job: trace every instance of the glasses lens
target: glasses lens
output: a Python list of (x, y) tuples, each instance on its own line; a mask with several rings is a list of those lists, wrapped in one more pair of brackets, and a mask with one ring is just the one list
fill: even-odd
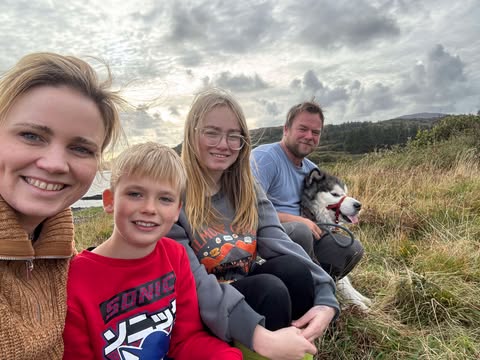
[(215, 146), (221, 141), (222, 133), (218, 132), (214, 130), (208, 129), (204, 129), (203, 128), (202, 133), (206, 140), (208, 146)]
[[(217, 146), (221, 141), (224, 135), (224, 133), (211, 129), (201, 129), (200, 131), (204, 138), (208, 146)], [(242, 135), (236, 134), (225, 134), (227, 143), (231, 150), (239, 150), (245, 145), (245, 140)]]
[(233, 150), (239, 150), (243, 147), (244, 143), (244, 138), (240, 135), (228, 135), (227, 140), (228, 138), (228, 143), (229, 147)]

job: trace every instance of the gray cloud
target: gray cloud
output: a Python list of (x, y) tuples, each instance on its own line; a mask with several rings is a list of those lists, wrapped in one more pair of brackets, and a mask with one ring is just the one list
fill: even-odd
[(249, 76), (243, 74), (239, 74), (235, 75), (228, 71), (219, 74), (214, 80), (214, 85), (218, 87), (240, 92), (251, 91), (259, 90), (268, 88), (269, 85), (257, 74)]
[(323, 88), (323, 84), (319, 81), (316, 75), (312, 70), (308, 70), (304, 75), (302, 83), (303, 84), (305, 89), (310, 90), (314, 92)]
[(190, 51), (186, 51), (184, 55), (179, 58), (179, 63), (184, 66), (187, 67), (195, 67), (201, 64), (203, 59), (203, 57), (200, 53), (200, 52), (193, 50), (188, 50)]
[(429, 78), (429, 82), (434, 86), (439, 87), (447, 86), (453, 83), (462, 82), (466, 80), (464, 73), (464, 63), (460, 60), (459, 56), (453, 56), (446, 52), (442, 45), (438, 44), (428, 53), (428, 60), (429, 66), (427, 70), (427, 77)]
[(365, 0), (355, 2), (344, 0), (334, 2), (326, 0), (309, 0), (298, 2), (287, 8), (292, 17), (292, 21), (297, 21), (297, 28), (296, 41), (327, 49), (339, 48), (344, 46), (356, 48), (367, 45), (376, 41), (394, 38), (400, 36), (400, 27), (395, 18), (388, 14), (388, 8), (373, 5)]
[(215, 1), (201, 1), (194, 4), (187, 4), (180, 2), (174, 2), (170, 10), (172, 21), (169, 35), (167, 38), (170, 42), (193, 46), (198, 49), (203, 49), (210, 53), (215, 50), (219, 50), (223, 53), (243, 53), (263, 45), (268, 44), (275, 35), (276, 31), (281, 28), (281, 24), (274, 19), (273, 14), (274, 6), (272, 1), (252, 2), (229, 2), (227, 7), (225, 2), (221, 0)]
[(431, 48), (426, 55), (425, 60), (414, 65), (409, 72), (403, 75), (403, 79), (397, 90), (399, 95), (405, 97), (405, 101), (413, 101), (418, 110), (426, 106), (431, 106), (438, 111), (454, 111), (456, 103), (464, 98), (474, 94), (474, 90), (469, 83), (465, 71), (465, 64), (458, 55), (451, 55), (442, 45), (438, 44)]
[(351, 104), (352, 106), (353, 112), (361, 116), (373, 114), (381, 110), (390, 110), (395, 104), (395, 98), (390, 88), (382, 83), (376, 83), (369, 87), (360, 88), (358, 92), (353, 95)]
[(295, 91), (299, 87), (301, 91), (302, 101), (314, 97), (324, 105), (331, 105), (337, 102), (346, 101), (349, 99), (349, 91), (347, 88), (347, 84), (335, 84), (329, 85), (325, 84), (321, 81), (313, 70), (309, 70), (304, 73), (303, 80), (295, 79), (290, 83), (290, 88)]
[(299, 89), (301, 87), (302, 81), (299, 79), (295, 79), (291, 81), (289, 87), (292, 89)]
[(261, 99), (258, 101), (264, 108), (265, 113), (274, 117), (278, 116), (282, 112), (279, 105), (276, 101), (271, 101), (263, 99)]
[(169, 109), (171, 115), (175, 116), (179, 116), (180, 114), (180, 113), (177, 107), (175, 106), (170, 106)]
[(171, 121), (163, 119), (159, 113), (155, 113), (151, 115), (142, 109), (135, 111), (127, 112), (121, 114), (122, 125), (129, 130), (127, 134), (130, 144), (133, 144), (148, 141), (156, 141), (171, 146), (177, 145), (180, 141), (180, 136), (183, 126)]

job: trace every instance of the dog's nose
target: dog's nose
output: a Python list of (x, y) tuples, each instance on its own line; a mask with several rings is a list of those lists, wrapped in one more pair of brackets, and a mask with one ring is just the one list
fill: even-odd
[(357, 202), (353, 204), (353, 207), (357, 210), (359, 211), (361, 209), (362, 205), (360, 202)]

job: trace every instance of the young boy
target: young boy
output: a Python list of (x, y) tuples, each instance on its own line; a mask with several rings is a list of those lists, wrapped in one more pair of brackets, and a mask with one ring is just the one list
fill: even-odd
[(65, 350), (64, 359), (221, 359), (243, 359), (240, 351), (204, 331), (200, 318), (194, 279), (186, 252), (182, 246), (175, 241), (164, 237), (178, 217), (181, 206), (181, 199), (185, 188), (186, 176), (180, 158), (171, 148), (154, 143), (145, 143), (128, 148), (115, 161), (112, 170), (110, 188), (103, 192), (104, 210), (114, 215), (114, 229), (110, 238), (92, 251), (85, 250), (72, 260), (67, 287), (67, 316), (64, 334)]

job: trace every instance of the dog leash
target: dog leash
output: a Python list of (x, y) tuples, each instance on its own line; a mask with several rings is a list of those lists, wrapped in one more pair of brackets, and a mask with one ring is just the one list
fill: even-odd
[[(324, 223), (316, 223), (319, 228), (326, 232), (332, 237), (339, 247), (346, 248), (347, 248), (353, 245), (355, 238), (352, 232), (347, 228), (338, 224)], [(336, 227), (334, 228), (340, 229), (346, 232), (350, 237), (351, 242), (345, 245), (339, 242), (335, 237), (333, 233), (335, 230), (333, 231), (329, 229), (332, 227)]]

